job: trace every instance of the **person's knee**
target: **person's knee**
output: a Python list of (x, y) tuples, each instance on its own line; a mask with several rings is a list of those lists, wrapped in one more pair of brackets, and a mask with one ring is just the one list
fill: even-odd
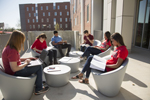
[(88, 60), (92, 60), (92, 59), (94, 55), (90, 55), (88, 58)]

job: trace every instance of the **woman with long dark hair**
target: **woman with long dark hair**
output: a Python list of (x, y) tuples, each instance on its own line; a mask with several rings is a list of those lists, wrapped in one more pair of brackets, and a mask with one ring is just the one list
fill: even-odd
[[(107, 60), (106, 65), (105, 72), (111, 71), (117, 68), (121, 65), (128, 55), (128, 51), (123, 41), (123, 40), (122, 36), (118, 33), (114, 33), (113, 35), (112, 33), (111, 40), (113, 45), (117, 47), (114, 51), (109, 60)], [(93, 55), (89, 56), (85, 64), (83, 70), (82, 68), (82, 72), (77, 75), (71, 78), (73, 79), (77, 79), (78, 78), (82, 80), (79, 80), (80, 83), (84, 83), (88, 84), (89, 82), (89, 77), (91, 70), (90, 65), (92, 58), (93, 60)], [(84, 74), (86, 71), (86, 78), (84, 79), (82, 79)]]

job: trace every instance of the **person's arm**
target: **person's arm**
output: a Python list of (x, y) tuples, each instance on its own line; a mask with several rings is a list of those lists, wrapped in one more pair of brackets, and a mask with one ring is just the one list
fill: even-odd
[(98, 48), (101, 50), (105, 51), (109, 48), (109, 44), (108, 46), (107, 44), (105, 48)]
[(36, 49), (36, 47), (34, 47), (33, 50), (41, 53), (42, 51), (43, 50)]
[(87, 38), (92, 45), (94, 43), (94, 39), (90, 40), (88, 36)]
[(115, 64), (110, 65), (106, 65), (106, 67), (111, 68), (119, 68), (117, 67), (121, 66), (122, 62), (123, 64), (123, 59), (122, 58), (118, 58), (117, 63)]
[(30, 57), (28, 58), (20, 58), (21, 62), (23, 62), (27, 59), (34, 60), (38, 59), (34, 57)]
[(14, 72), (18, 71), (22, 69), (29, 64), (31, 60), (30, 59), (26, 59), (24, 63), (25, 64), (22, 64), (18, 66), (17, 63), (18, 62), (9, 62), (10, 66), (12, 71)]

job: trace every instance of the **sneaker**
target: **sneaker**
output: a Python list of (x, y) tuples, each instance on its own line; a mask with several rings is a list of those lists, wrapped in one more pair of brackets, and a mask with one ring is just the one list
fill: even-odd
[(43, 93), (46, 93), (49, 89), (48, 85), (47, 87), (46, 87), (39, 91), (35, 92), (35, 95), (39, 95)]

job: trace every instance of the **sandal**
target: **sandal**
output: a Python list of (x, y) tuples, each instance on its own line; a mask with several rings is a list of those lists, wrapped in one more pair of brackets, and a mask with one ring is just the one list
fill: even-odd
[(89, 80), (87, 79), (82, 79), (78, 81), (81, 83), (89, 84)]
[(72, 79), (82, 79), (83, 77), (84, 76), (75, 75), (77, 76), (73, 76)]

